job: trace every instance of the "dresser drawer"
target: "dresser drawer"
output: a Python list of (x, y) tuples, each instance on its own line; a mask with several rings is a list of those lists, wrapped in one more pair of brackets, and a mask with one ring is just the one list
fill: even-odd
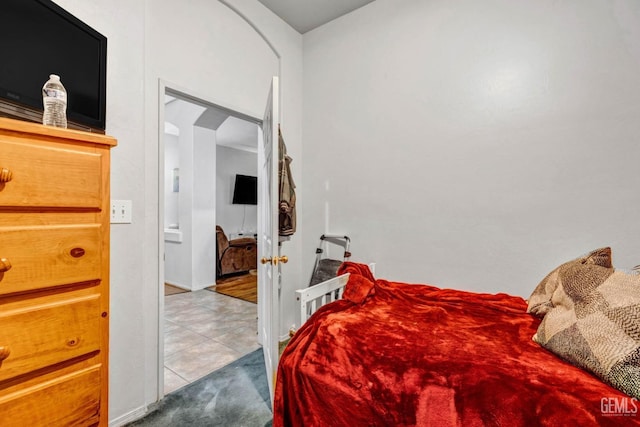
[(98, 223), (86, 225), (74, 225), (21, 227), (0, 227), (0, 296), (11, 293), (28, 291), (67, 284), (100, 280), (101, 276), (101, 227)]
[(72, 208), (88, 208), (99, 209), (101, 205), (102, 190), (101, 175), (102, 155), (97, 153), (58, 148), (50, 146), (11, 142), (5, 137), (0, 137), (0, 206), (7, 207)]
[(100, 324), (101, 318), (99, 293), (18, 310), (0, 311), (0, 359), (5, 359), (0, 362), (0, 382), (24, 374), (100, 350)]
[(78, 371), (6, 396), (0, 396), (0, 427), (33, 426), (88, 426), (97, 425), (99, 421), (100, 401), (100, 365)]

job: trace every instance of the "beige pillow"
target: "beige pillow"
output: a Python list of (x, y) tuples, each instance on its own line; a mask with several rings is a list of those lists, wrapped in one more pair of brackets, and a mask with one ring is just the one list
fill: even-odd
[(544, 317), (533, 340), (569, 362), (593, 373), (604, 381), (635, 398), (640, 398), (640, 273), (615, 270), (611, 265), (611, 252), (609, 248), (604, 248), (560, 266), (548, 275), (535, 290), (530, 301), (528, 311)]
[(551, 299), (559, 283), (558, 277), (561, 272), (577, 265), (595, 265), (608, 268), (612, 268), (612, 253), (610, 247), (605, 247), (591, 252), (559, 266), (546, 276), (537, 286), (529, 298), (527, 312), (540, 317), (544, 316), (553, 306)]

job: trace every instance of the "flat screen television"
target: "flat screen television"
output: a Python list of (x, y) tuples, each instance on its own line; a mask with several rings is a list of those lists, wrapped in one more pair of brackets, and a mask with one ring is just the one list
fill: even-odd
[(257, 177), (237, 174), (235, 177), (235, 181), (232, 204), (257, 205)]
[(104, 133), (106, 116), (106, 78), (107, 38), (49, 0), (2, 0), (0, 7), (0, 115), (41, 122), (43, 109), (42, 88), (51, 73), (59, 75), (67, 93), (67, 117), (68, 127)]

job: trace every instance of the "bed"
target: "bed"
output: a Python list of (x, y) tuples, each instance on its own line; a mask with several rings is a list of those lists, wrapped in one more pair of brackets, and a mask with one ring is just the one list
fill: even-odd
[[(278, 370), (274, 403), (274, 426), (621, 426), (640, 425), (638, 391), (640, 274), (612, 269), (610, 248), (603, 248), (561, 265), (542, 280), (529, 299), (503, 294), (483, 294), (375, 279), (367, 265), (345, 262), (340, 268), (339, 275), (317, 293), (329, 298), (326, 304), (316, 304), (318, 295), (307, 298), (300, 291), (302, 318), (310, 316), (294, 335), (282, 354)], [(603, 306), (623, 309), (622, 332), (603, 329), (594, 319), (588, 330), (597, 329), (607, 337), (617, 337), (605, 344), (585, 348), (585, 342), (593, 344), (593, 337), (580, 335), (585, 307), (594, 317)], [(610, 371), (582, 365), (582, 359), (606, 365)], [(594, 292), (610, 299), (604, 303), (593, 296)], [(566, 350), (577, 351), (578, 355), (564, 354)], [(307, 299), (314, 301), (311, 311)], [(615, 379), (606, 376), (613, 370)], [(623, 341), (622, 351), (615, 347)]]

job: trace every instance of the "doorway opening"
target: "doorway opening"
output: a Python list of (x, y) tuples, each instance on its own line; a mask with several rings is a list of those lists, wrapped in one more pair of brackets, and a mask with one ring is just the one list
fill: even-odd
[[(160, 235), (161, 260), (160, 275), (162, 285), (160, 311), (160, 394), (163, 395), (182, 387), (260, 347), (257, 326), (258, 304), (216, 292), (215, 285), (227, 276), (220, 277), (217, 227), (222, 229), (229, 240), (240, 237), (246, 238), (256, 233), (257, 206), (232, 203), (236, 175), (257, 177), (257, 155), (260, 120), (177, 90), (164, 86), (160, 89), (160, 195)], [(237, 271), (237, 275), (253, 273)]]

